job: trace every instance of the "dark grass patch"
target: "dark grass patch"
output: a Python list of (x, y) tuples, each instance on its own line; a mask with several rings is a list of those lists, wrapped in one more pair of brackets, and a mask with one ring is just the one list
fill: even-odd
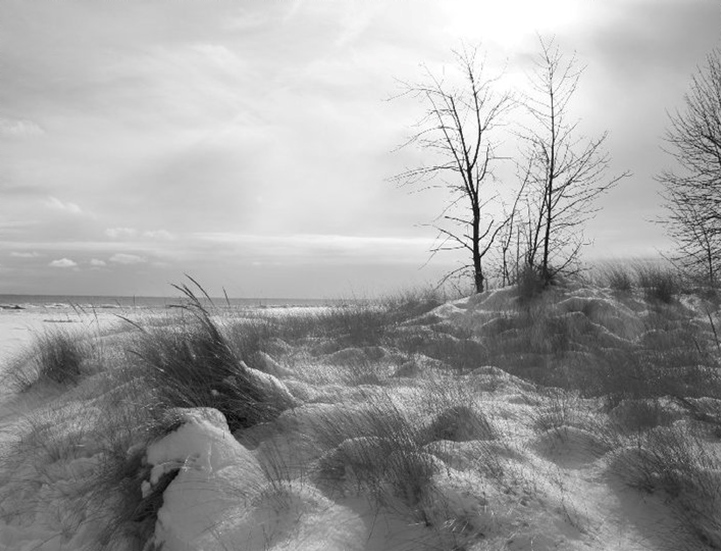
[(607, 282), (609, 287), (614, 290), (624, 292), (628, 292), (632, 290), (634, 286), (634, 280), (632, 275), (630, 272), (619, 267), (615, 267), (608, 272), (607, 277)]
[(232, 431), (272, 419), (289, 405), (273, 401), (275, 396), (269, 395), (267, 389), (260, 387), (234, 349), (207, 312), (198, 310), (190, 319), (184, 318), (173, 331), (149, 331), (141, 333), (132, 351), (145, 382), (155, 390), (159, 402), (169, 409), (180, 407), (212, 407), (224, 414)]
[(520, 272), (515, 285), (517, 292), (518, 302), (521, 304), (527, 304), (539, 297), (548, 286), (548, 282), (544, 281), (538, 269), (532, 266), (525, 266)]
[(638, 268), (638, 285), (643, 289), (646, 299), (650, 301), (658, 301), (662, 303), (668, 304), (672, 303), (675, 299), (683, 290), (683, 286), (680, 275), (672, 269), (658, 266), (652, 266), (642, 266)]
[(289, 393), (282, 392), (280, 387), (245, 363), (246, 358), (252, 363), (258, 360), (257, 355), (272, 334), (269, 324), (262, 323), (237, 327), (232, 339), (228, 338), (224, 329), (190, 288), (184, 285), (176, 287), (186, 295), (187, 302), (178, 308), (179, 315), (172, 327), (159, 329), (138, 327), (137, 339), (130, 351), (130, 357), (135, 359), (137, 372), (154, 391), (159, 404), (169, 410), (180, 407), (209, 407), (217, 409), (225, 416), (231, 432), (273, 419), (281, 412), (291, 406)]
[(302, 344), (312, 341), (319, 343), (323, 353), (329, 353), (351, 347), (365, 347), (382, 345), (392, 339), (391, 333), (399, 326), (411, 320), (421, 317), (443, 303), (444, 297), (440, 292), (432, 290), (413, 291), (377, 299), (355, 299), (342, 305), (317, 309), (267, 321), (269, 331), (274, 337), (297, 344)]
[(319, 316), (318, 321), (322, 331), (326, 336), (336, 339), (340, 345), (355, 347), (367, 346), (380, 343), (385, 336), (387, 328), (392, 322), (388, 311), (381, 307), (370, 303), (364, 303), (345, 307), (335, 308)]
[(343, 307), (331, 309), (319, 315), (316, 321), (323, 335), (337, 339), (341, 343), (347, 346), (367, 346), (383, 344), (386, 340), (391, 330), (397, 326), (424, 315), (443, 303), (441, 297), (436, 293), (428, 292), (410, 292), (373, 301), (362, 301)]
[(79, 334), (60, 329), (51, 329), (37, 334), (29, 348), (8, 370), (8, 376), (11, 384), (21, 392), (27, 391), (38, 384), (47, 383), (63, 386), (69, 386), (76, 385), (84, 374), (84, 366), (94, 353), (92, 342)]
[(595, 265), (592, 269), (592, 281), (601, 286), (608, 287), (615, 291), (626, 293), (631, 292), (636, 285), (637, 273), (637, 268), (631, 263), (617, 262), (608, 262)]

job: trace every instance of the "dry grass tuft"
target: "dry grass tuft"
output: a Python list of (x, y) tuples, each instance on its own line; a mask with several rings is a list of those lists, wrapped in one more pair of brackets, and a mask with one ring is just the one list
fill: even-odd
[(183, 308), (172, 329), (140, 328), (131, 354), (138, 360), (138, 370), (151, 388), (155, 389), (157, 400), (169, 410), (179, 407), (212, 407), (224, 414), (232, 431), (270, 420), (293, 404), (289, 394), (269, 376), (262, 377), (245, 363), (238, 353), (247, 353), (250, 361), (256, 360), (259, 344), (266, 337), (265, 326), (260, 325), (260, 331), (238, 338), (231, 342), (209, 311), (189, 289), (184, 288), (190, 301)]
[(721, 547), (721, 519), (717, 516), (721, 505), (721, 458), (710, 451), (703, 441), (681, 426), (673, 426), (654, 429), (640, 438), (635, 446), (621, 449), (615, 453), (610, 463), (610, 469), (629, 485), (650, 493), (663, 492), (678, 515), (687, 531), (705, 545), (715, 548)]
[(672, 303), (676, 297), (680, 294), (683, 288), (681, 277), (677, 272), (670, 268), (659, 266), (647, 265), (638, 268), (638, 284), (644, 291), (647, 300), (653, 300), (668, 304)]
[(47, 384), (65, 386), (76, 385), (84, 374), (84, 367), (86, 363), (95, 353), (92, 340), (85, 338), (80, 334), (58, 329), (53, 329), (37, 334), (29, 349), (22, 356), (11, 365), (7, 371), (11, 386), (21, 391), (27, 391), (39, 384)]

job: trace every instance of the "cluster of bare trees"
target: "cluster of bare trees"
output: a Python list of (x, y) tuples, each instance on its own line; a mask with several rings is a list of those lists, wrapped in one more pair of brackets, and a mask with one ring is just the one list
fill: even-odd
[[(497, 79), (487, 77), (476, 50), (456, 52), (456, 64), (462, 78), (450, 83), (428, 71), (422, 84), (406, 84), (404, 94), (419, 98), (426, 107), (425, 117), (417, 124), (418, 131), (405, 145), (414, 144), (433, 153), (434, 163), (405, 171), (394, 178), (405, 185), (441, 186), (449, 192), (450, 200), (434, 223), (440, 238), (432, 253), (447, 250), (465, 250), (471, 260), (446, 276), (471, 272), (476, 293), (486, 289), (486, 257), (493, 251), (499, 264), (501, 284), (510, 284), (529, 274), (545, 287), (559, 275), (574, 271), (583, 245), (583, 225), (596, 213), (595, 200), (629, 174), (608, 176), (609, 158), (604, 149), (607, 133), (588, 139), (579, 134), (578, 121), (570, 116), (570, 105), (582, 73), (574, 56), (566, 56), (553, 43), (540, 39), (535, 71), (529, 76), (531, 92), (522, 97), (497, 90)], [(681, 269), (701, 277), (709, 285), (716, 288), (721, 278), (721, 51), (717, 50), (708, 55), (706, 63), (693, 78), (682, 109), (670, 115), (670, 126), (666, 136), (666, 149), (675, 162), (675, 169), (662, 171), (657, 178), (662, 185), (667, 215), (660, 221), (677, 244), (673, 259)], [(499, 129), (509, 128), (509, 115), (520, 108), (530, 123), (516, 128), (513, 133), (521, 144), (515, 159), (497, 155)], [(496, 170), (500, 163), (515, 162), (516, 182), (500, 182)], [(504, 208), (498, 208), (500, 189), (514, 189)]]
[[(418, 132), (407, 142), (428, 150), (437, 162), (408, 170), (394, 179), (407, 185), (438, 185), (450, 191), (450, 201), (436, 221), (440, 240), (433, 253), (444, 250), (466, 250), (471, 261), (446, 276), (471, 271), (476, 292), (482, 292), (486, 286), (485, 258), (494, 248), (500, 251), (501, 277), (504, 284), (517, 280), (521, 273), (530, 273), (544, 285), (549, 285), (558, 275), (573, 270), (583, 243), (582, 226), (595, 213), (594, 200), (616, 184), (625, 175), (606, 177), (609, 159), (603, 148), (607, 134), (589, 140), (579, 134), (576, 120), (570, 117), (569, 103), (575, 93), (581, 72), (574, 57), (564, 56), (554, 44), (541, 40), (535, 71), (531, 76), (531, 93), (521, 99), (510, 93), (496, 91), (497, 80), (486, 76), (476, 50), (455, 53), (462, 78), (450, 84), (428, 71), (422, 84), (406, 84), (405, 94), (418, 98), (426, 105), (425, 117), (417, 124)], [(513, 131), (523, 145), (515, 162), (519, 179), (509, 205), (499, 214), (499, 190), (509, 183), (499, 182), (495, 168), (501, 163), (514, 161), (496, 154), (500, 128), (508, 129), (510, 112), (523, 108), (531, 124)]]

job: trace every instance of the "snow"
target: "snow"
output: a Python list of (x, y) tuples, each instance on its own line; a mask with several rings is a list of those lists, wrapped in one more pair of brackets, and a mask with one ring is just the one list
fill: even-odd
[(326, 499), (313, 487), (292, 481), (286, 483), (272, 482), (267, 478), (254, 456), (233, 438), (222, 415), (213, 409), (196, 409), (182, 412), (182, 426), (148, 448), (147, 461), (152, 467), (150, 480), (143, 483), (144, 493), (149, 494), (164, 475), (174, 471), (179, 472), (163, 492), (163, 505), (158, 511), (153, 544), (168, 551), (223, 551), (240, 542), (245, 542), (250, 549), (321, 549), (332, 548), (353, 549), (361, 534), (362, 522), (356, 515)]
[[(642, 475), (657, 480), (660, 474), (633, 471), (649, 453), (641, 436), (642, 421), (635, 440), (613, 432), (624, 421), (645, 410), (659, 434), (672, 429), (702, 435), (692, 444), (709, 456), (696, 476), (708, 489), (721, 484), (721, 451), (717, 436), (697, 430), (683, 408), (669, 399), (650, 406), (642, 400), (623, 400), (606, 412), (598, 399), (584, 398), (579, 393), (544, 388), (489, 364), (453, 373), (444, 362), (419, 352), (407, 357), (387, 346), (350, 347), (280, 344), (278, 354), (262, 351), (256, 363), (263, 371), (244, 366), (251, 382), (286, 406), (277, 418), (231, 433), (223, 413), (210, 407), (175, 409), (166, 431), (119, 454), (139, 457), (128, 483), (144, 504), (152, 503), (149, 535), (140, 543), (117, 533), (117, 550), (222, 551), (241, 548), (249, 551), (431, 549), (571, 551), (705, 549), (693, 536), (663, 489), (647, 493), (632, 486)], [(100, 371), (84, 379), (77, 388), (38, 386), (22, 394), (6, 393), (0, 404), (0, 549), (11, 551), (89, 551), (96, 548), (119, 496), (111, 495), (100, 501), (86, 496), (88, 485), (108, 462), (107, 444), (113, 437), (94, 430), (118, 395), (131, 410), (148, 406), (132, 392), (134, 382)], [(606, 346), (635, 342), (646, 333), (641, 319), (649, 308), (637, 299), (621, 301), (605, 289), (571, 293), (553, 305), (555, 315), (583, 324)], [(418, 334), (431, 331), (428, 320), (481, 335), (500, 335), (514, 310), (511, 291), (504, 289), (445, 304), (423, 318)], [(3, 357), (16, 356), (31, 332), (17, 329), (24, 324), (42, 329), (42, 320), (0, 313), (0, 331), (8, 335)], [(123, 365), (124, 334), (118, 329), (99, 338), (106, 358)], [(708, 417), (718, 413), (718, 400), (708, 397), (687, 399)], [(720, 541), (718, 523), (705, 526), (707, 541)], [(271, 312), (276, 318), (298, 314)], [(408, 322), (398, 331), (415, 330)]]

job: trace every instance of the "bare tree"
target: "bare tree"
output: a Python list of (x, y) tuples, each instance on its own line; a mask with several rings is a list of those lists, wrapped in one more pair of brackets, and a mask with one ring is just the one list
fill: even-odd
[(496, 183), (492, 168), (502, 158), (496, 155), (490, 136), (496, 128), (503, 124), (504, 117), (514, 103), (509, 93), (497, 93), (494, 89), (495, 79), (486, 79), (483, 70), (483, 63), (477, 60), (478, 48), (454, 52), (460, 76), (460, 84), (450, 83), (427, 70), (425, 81), (419, 84), (404, 83), (405, 91), (400, 95), (418, 98), (426, 107), (426, 113), (416, 126), (417, 131), (403, 146), (415, 145), (429, 152), (434, 159), (433, 163), (408, 170), (394, 177), (395, 181), (405, 185), (425, 187), (441, 187), (449, 192), (449, 201), (433, 225), (439, 233), (439, 243), (431, 251), (432, 255), (440, 251), (463, 250), (469, 254), (470, 262), (447, 274), (443, 281), (466, 270), (472, 270), (475, 292), (482, 292), (485, 287), (483, 260), (504, 224), (486, 212), (489, 203), (497, 197), (494, 189), (485, 189), (486, 184)]
[(719, 215), (714, 211), (710, 211), (703, 205), (698, 205), (686, 195), (675, 190), (667, 190), (662, 194), (667, 203), (668, 216), (660, 221), (667, 226), (667, 233), (675, 242), (677, 246), (675, 253), (670, 260), (685, 272), (699, 276), (709, 285), (713, 287), (718, 283), (718, 272), (721, 259), (721, 232), (714, 219)]
[(505, 219), (500, 232), (500, 242), (498, 247), (500, 251), (500, 266), (501, 286), (506, 286), (518, 282), (523, 262), (521, 258), (521, 249), (522, 221), (519, 203), (522, 200), (525, 189), (528, 182), (526, 177), (522, 183), (516, 194), (514, 201), (511, 207), (510, 212)]
[(676, 162), (676, 169), (663, 171), (656, 179), (665, 187), (662, 193), (669, 215), (661, 222), (666, 225), (668, 234), (678, 245), (676, 262), (693, 273), (701, 274), (710, 285), (716, 285), (721, 257), (721, 52), (716, 50), (707, 56), (706, 66), (698, 70), (691, 83), (690, 90), (684, 97), (684, 109), (670, 116), (670, 127), (666, 135), (667, 151)]
[(603, 148), (607, 133), (595, 139), (588, 139), (578, 134), (578, 120), (569, 120), (570, 102), (576, 91), (582, 69), (578, 67), (575, 57), (567, 58), (552, 41), (547, 42), (539, 38), (541, 50), (536, 63), (536, 69), (531, 78), (532, 91), (525, 103), (533, 122), (533, 128), (526, 128), (520, 137), (525, 143), (523, 168), (526, 184), (525, 219), (525, 264), (538, 274), (544, 284), (550, 283), (556, 275), (568, 271), (575, 262), (583, 245), (582, 226), (598, 211), (593, 201), (623, 179), (628, 173), (609, 178), (605, 176), (610, 160)]

